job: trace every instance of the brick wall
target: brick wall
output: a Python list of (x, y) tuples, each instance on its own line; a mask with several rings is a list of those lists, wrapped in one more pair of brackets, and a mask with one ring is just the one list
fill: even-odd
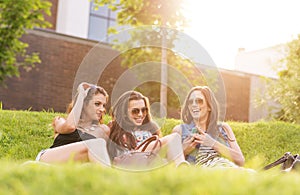
[(223, 71), (225, 70), (221, 71), (225, 87), (226, 93), (226, 120), (245, 121), (249, 121), (249, 114), (250, 92), (250, 76), (246, 74), (239, 73), (231, 71)]
[[(85, 56), (96, 43), (96, 42), (66, 36), (40, 30), (35, 30), (33, 31), (29, 31), (29, 34), (24, 36), (23, 40), (31, 45), (28, 50), (30, 52), (39, 52), (42, 63), (37, 65), (34, 69), (28, 72), (21, 70), (21, 74), (20, 78), (11, 78), (6, 81), (7, 87), (8, 88), (0, 87), (0, 100), (3, 104), (3, 109), (21, 109), (44, 110), (53, 109), (60, 112), (65, 111), (67, 103), (71, 101), (73, 85), (77, 69)], [(106, 51), (115, 52), (107, 46), (103, 45), (103, 50)], [(115, 59), (110, 66), (114, 66), (118, 65), (118, 63)], [(103, 85), (103, 87), (107, 88), (108, 84)], [(114, 71), (115, 76), (118, 71)]]
[[(0, 100), (3, 104), (3, 109), (30, 109), (39, 111), (44, 109), (46, 110), (53, 109), (59, 112), (64, 112), (67, 104), (71, 101), (73, 85), (76, 73), (78, 68), (89, 51), (95, 46), (96, 42), (55, 33), (42, 30), (33, 30), (23, 37), (24, 41), (30, 43), (29, 52), (39, 52), (42, 63), (37, 65), (34, 69), (28, 72), (21, 70), (21, 78), (13, 78), (6, 80), (7, 88), (0, 87)], [(233, 71), (220, 70), (225, 86), (227, 99), (226, 108), (226, 120), (249, 121), (250, 76), (238, 73)], [(120, 58), (117, 57), (108, 65), (97, 83), (105, 88), (110, 95), (116, 79), (123, 73), (125, 69), (120, 67)], [(117, 51), (112, 50), (108, 45), (99, 45), (99, 52), (108, 57), (111, 55), (117, 55)], [(179, 116), (177, 112), (175, 115)]]

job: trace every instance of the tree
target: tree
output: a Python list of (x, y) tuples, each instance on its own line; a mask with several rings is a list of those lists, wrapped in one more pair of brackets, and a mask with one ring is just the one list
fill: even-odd
[(44, 14), (50, 15), (50, 11), (51, 3), (45, 0), (0, 0), (0, 22), (1, 20), (0, 29), (0, 84), (4, 84), (7, 77), (20, 76), (20, 67), (22, 67), (26, 70), (30, 70), (30, 68), (35, 66), (35, 64), (41, 62), (39, 58), (38, 53), (34, 52), (30, 54), (27, 53), (26, 49), (29, 45), (26, 43), (21, 41), (20, 38), (26, 33), (26, 29), (32, 29), (35, 27), (47, 27), (51, 25), (44, 20)]
[(119, 25), (128, 25), (132, 26), (149, 25), (156, 25), (163, 26), (161, 25), (167, 26), (172, 28), (181, 29), (188, 23), (183, 14), (182, 11), (184, 0), (171, 0), (167, 1), (163, 0), (119, 0), (119, 3), (117, 3), (117, 0), (93, 0), (97, 10), (97, 6), (102, 6), (107, 5), (113, 11), (118, 10), (117, 21)]
[[(172, 42), (176, 39), (176, 31), (172, 30), (171, 29), (182, 30), (186, 27), (187, 21), (182, 12), (184, 0), (120, 0), (120, 3), (109, 0), (95, 0), (93, 4), (100, 6), (108, 5), (109, 8), (113, 11), (118, 10), (117, 21), (118, 25), (123, 26), (130, 26), (135, 27), (148, 25), (171, 28), (169, 30), (165, 28), (158, 28), (154, 31), (140, 33), (136, 31), (131, 34), (132, 39), (126, 42), (120, 44), (115, 47), (121, 51), (125, 51), (127, 46), (127, 51), (121, 54), (123, 58), (122, 64), (128, 67), (131, 67), (137, 64), (150, 61), (161, 62), (162, 67), (159, 73), (161, 75), (162, 83), (166, 83), (173, 79), (172, 76), (167, 77), (167, 69), (165, 65), (168, 64), (186, 73), (190, 73), (191, 69), (187, 67), (193, 67), (193, 62), (178, 54), (173, 51), (164, 48), (165, 45), (172, 46)], [(161, 43), (161, 48), (147, 46), (134, 49), (130, 49), (129, 45), (132, 45), (132, 42), (138, 42), (142, 46), (148, 43), (159, 42)], [(160, 93), (160, 103), (167, 107), (167, 100), (166, 96), (167, 92), (167, 87), (161, 84)], [(111, 33), (118, 33), (114, 27), (108, 30)], [(149, 86), (144, 88), (149, 89)], [(145, 94), (149, 94), (146, 91)]]
[(298, 35), (298, 38), (292, 41), (287, 44), (288, 48), (288, 52), (286, 57), (281, 61), (283, 62), (278, 73), (279, 78), (268, 83), (269, 86), (268, 91), (269, 98), (275, 102), (279, 103), (279, 107), (275, 107), (275, 109), (279, 110), (276, 117), (277, 119), (286, 121), (291, 122), (300, 123), (300, 35)]

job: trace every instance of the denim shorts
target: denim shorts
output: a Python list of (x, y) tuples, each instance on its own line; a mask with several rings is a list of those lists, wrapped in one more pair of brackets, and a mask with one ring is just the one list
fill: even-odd
[(40, 161), (41, 156), (49, 149), (43, 149), (45, 150), (41, 150), (38, 154), (35, 160), (36, 161)]

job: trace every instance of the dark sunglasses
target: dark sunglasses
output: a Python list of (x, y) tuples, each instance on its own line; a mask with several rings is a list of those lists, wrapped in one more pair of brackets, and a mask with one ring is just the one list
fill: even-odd
[(144, 107), (140, 109), (138, 108), (133, 108), (131, 111), (132, 115), (138, 115), (141, 111), (143, 115), (147, 114), (148, 108), (146, 107)]
[(195, 102), (197, 104), (201, 104), (199, 105), (203, 104), (203, 99), (201, 98), (193, 98), (195, 99), (190, 99), (188, 100), (188, 104), (191, 105)]

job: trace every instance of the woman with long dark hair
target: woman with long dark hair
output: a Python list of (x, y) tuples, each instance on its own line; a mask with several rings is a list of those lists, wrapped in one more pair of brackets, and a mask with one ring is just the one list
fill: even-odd
[[(161, 136), (161, 132), (157, 124), (153, 121), (150, 112), (149, 99), (137, 91), (132, 91), (126, 92), (117, 100), (112, 109), (112, 121), (110, 125), (111, 127), (110, 137), (110, 142), (108, 148), (109, 153), (112, 160), (117, 157), (127, 152), (136, 150), (136, 147), (140, 145), (144, 141), (148, 138), (154, 135), (160, 136), (160, 140), (162, 144), (162, 148), (166, 147), (166, 157), (168, 161), (174, 161), (177, 166), (184, 163), (187, 164), (184, 158), (183, 153), (180, 137), (178, 134), (172, 134), (162, 137)], [(152, 145), (150, 144), (146, 150), (151, 150)], [(160, 151), (156, 151), (157, 153)]]
[(181, 135), (184, 152), (187, 161), (193, 164), (201, 165), (203, 167), (236, 167), (244, 165), (244, 157), (231, 128), (227, 123), (219, 123), (219, 110), (216, 98), (210, 88), (206, 86), (196, 86), (190, 90), (185, 100), (181, 114), (183, 124), (175, 126), (172, 132), (176, 132)]

